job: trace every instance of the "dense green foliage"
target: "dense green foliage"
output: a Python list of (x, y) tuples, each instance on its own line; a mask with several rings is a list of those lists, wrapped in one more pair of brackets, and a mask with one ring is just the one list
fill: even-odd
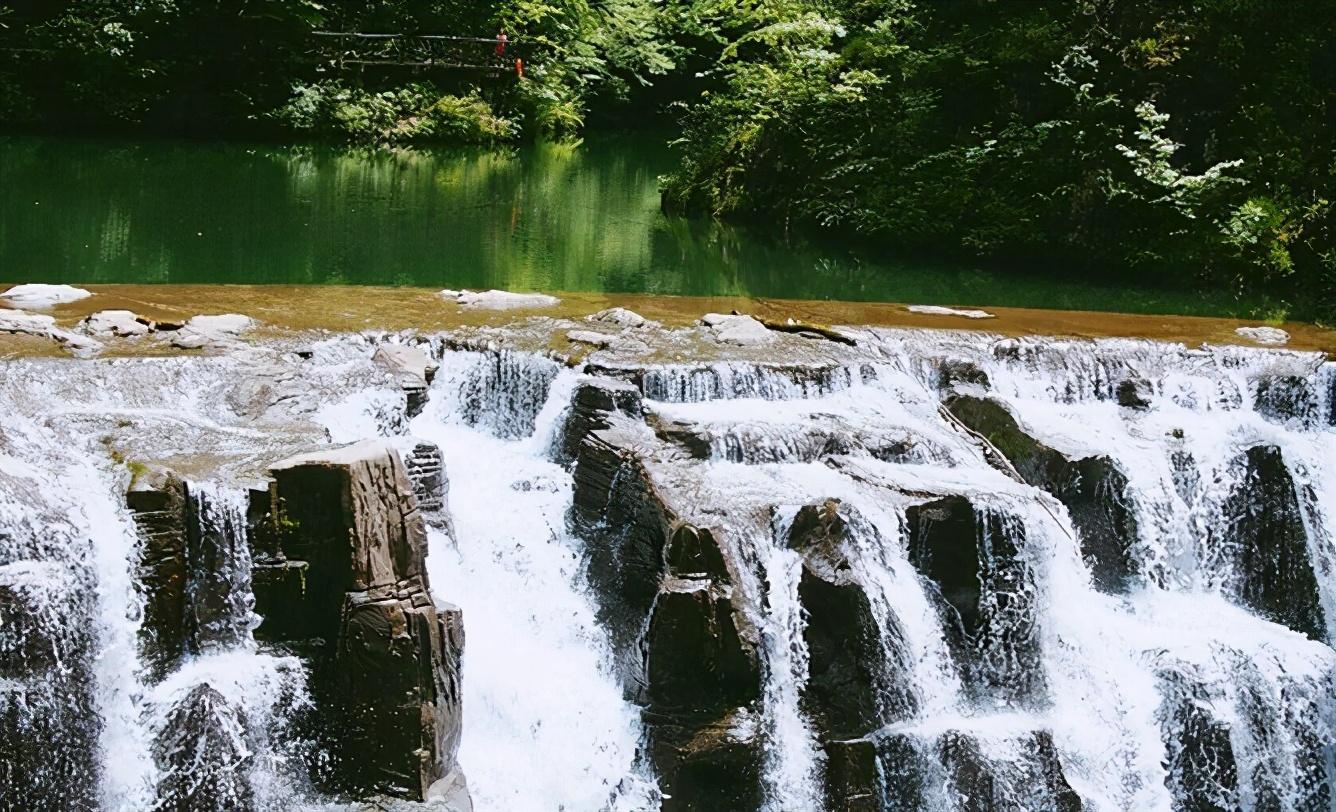
[(1275, 294), (1277, 310), (1336, 319), (1336, 261), (1331, 198), (1336, 185), (1336, 3), (1277, 3), (1266, 0), (1179, 0), (1151, 3), (1105, 0), (1062, 3), (990, 2), (913, 3), (906, 0), (803, 0), (747, 5), (726, 22), (730, 44), (716, 70), (725, 86), (691, 107), (686, 117), (682, 168), (669, 181), (665, 200), (676, 208), (848, 230), (912, 250), (968, 254), (1021, 265), (1109, 269)]
[[(1098, 269), (1271, 295), (1274, 312), (1336, 319), (1336, 249), (1331, 198), (1336, 179), (1336, 1), (1214, 0), (1011, 2), (1000, 0), (547, 0), (373, 0), (0, 0), (0, 119), (14, 126), (122, 126), (176, 134), (286, 133), (374, 144), (425, 142), (488, 143), (577, 134), (589, 127), (667, 122), (680, 128), (681, 166), (665, 183), (665, 204), (677, 210), (854, 234), (894, 249), (1064, 273), (1068, 268)], [(431, 33), (489, 38), (504, 29), (528, 64), (524, 76), (382, 68), (340, 71), (313, 47), (313, 29)]]

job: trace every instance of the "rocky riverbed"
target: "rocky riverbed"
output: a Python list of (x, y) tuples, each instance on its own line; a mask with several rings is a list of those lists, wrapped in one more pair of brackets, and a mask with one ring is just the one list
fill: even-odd
[(560, 302), (482, 293), (319, 289), (303, 303), (286, 291), (107, 289), (0, 311), (0, 809), (907, 810), (1331, 808), (1336, 721), (1331, 613), (1336, 610), (1336, 368), (1325, 356), (1329, 332), (1286, 324), (1287, 348), (1265, 347), (1230, 322), (1178, 320), (1137, 339), (1102, 336), (1151, 321), (998, 311), (986, 320), (882, 306), (561, 297)]

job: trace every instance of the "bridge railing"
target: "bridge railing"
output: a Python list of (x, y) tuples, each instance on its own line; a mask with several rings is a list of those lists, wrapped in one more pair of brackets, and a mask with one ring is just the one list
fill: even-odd
[(430, 34), (409, 34), (318, 31), (312, 33), (314, 40), (313, 55), (339, 66), (372, 66), (461, 69), (495, 73), (522, 72), (522, 66), (529, 61), (530, 47), (523, 41)]

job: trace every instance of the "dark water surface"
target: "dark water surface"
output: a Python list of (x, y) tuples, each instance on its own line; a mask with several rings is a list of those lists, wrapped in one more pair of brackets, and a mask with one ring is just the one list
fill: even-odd
[(1249, 308), (1225, 297), (1094, 284), (1076, 270), (1038, 268), (1034, 276), (884, 261), (835, 242), (786, 244), (753, 230), (664, 216), (660, 211), (656, 178), (670, 169), (674, 158), (659, 140), (639, 137), (591, 139), (582, 145), (538, 145), (510, 151), (379, 151), (315, 147), (259, 147), (227, 143), (131, 142), (22, 138), (0, 138), (0, 280), (8, 282), (130, 283), (288, 283), (404, 285), (439, 287), (761, 297), (988, 305), (1236, 316)]

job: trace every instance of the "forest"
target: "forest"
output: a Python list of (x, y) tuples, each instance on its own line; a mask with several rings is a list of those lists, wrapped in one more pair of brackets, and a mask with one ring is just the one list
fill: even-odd
[[(6, 131), (334, 141), (376, 146), (509, 144), (635, 127), (660, 132), (678, 148), (678, 167), (663, 179), (663, 206), (671, 212), (762, 223), (779, 234), (834, 232), (907, 255), (959, 258), (1054, 275), (1092, 273), (1230, 290), (1269, 302), (1259, 317), (1336, 321), (1336, 247), (1331, 200), (1336, 183), (1336, 1), (1209, 0), (1028, 2), (873, 0), (430, 0), (362, 2), (295, 0), (9, 0), (0, 3), (0, 124)], [(461, 59), (502, 66), (490, 71), (350, 67), (330, 58), (319, 31), (439, 35), (477, 39)], [(488, 42), (505, 32), (509, 51)]]

